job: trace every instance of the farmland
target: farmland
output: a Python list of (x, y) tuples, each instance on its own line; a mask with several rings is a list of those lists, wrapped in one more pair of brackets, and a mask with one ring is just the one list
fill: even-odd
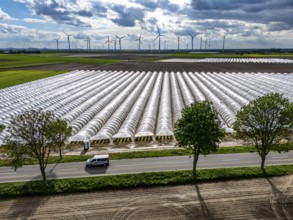
[(105, 71), (75, 71), (49, 78), (1, 90), (1, 120), (5, 123), (9, 123), (9, 118), (25, 109), (36, 108), (51, 110), (68, 121), (73, 130), (73, 135), (70, 139), (71, 142), (81, 142), (85, 140), (90, 140), (95, 143), (131, 142), (145, 140), (151, 141), (172, 139), (174, 123), (178, 120), (184, 107), (194, 102), (207, 99), (212, 102), (214, 106), (219, 113), (222, 124), (226, 131), (230, 132), (237, 112), (241, 107), (257, 97), (270, 92), (281, 92), (292, 101), (292, 91), (293, 79), (291, 74), (271, 73), (225, 73), (173, 72), (155, 72)]
[[(30, 55), (12, 55), (0, 55), (0, 68), (6, 68), (0, 71), (1, 84), (0, 88), (9, 88), (1, 90), (0, 123), (9, 124), (9, 118), (25, 109), (40, 108), (53, 111), (58, 115), (68, 121), (73, 130), (74, 135), (70, 138), (71, 142), (80, 142), (84, 140), (92, 140), (93, 143), (102, 144), (129, 142), (172, 140), (174, 123), (178, 119), (183, 108), (196, 100), (203, 100), (207, 99), (212, 102), (219, 112), (223, 127), (230, 132), (236, 113), (241, 107), (260, 95), (270, 92), (283, 92), (287, 98), (292, 99), (292, 76), (293, 64), (276, 62), (272, 64), (270, 59), (257, 59), (253, 62), (247, 63), (247, 60), (235, 59), (232, 63), (225, 57), (225, 62), (214, 60), (208, 63), (202, 62), (172, 62), (172, 59), (164, 62), (152, 62), (156, 60), (169, 58), (169, 54), (52, 54)], [(21, 85), (18, 84), (35, 80), (45, 78), (45, 79)], [(58, 75), (58, 74), (68, 72), (67, 74)]]

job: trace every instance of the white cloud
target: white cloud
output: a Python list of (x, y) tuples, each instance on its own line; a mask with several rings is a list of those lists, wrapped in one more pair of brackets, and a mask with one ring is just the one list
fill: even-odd
[(6, 20), (13, 19), (11, 17), (0, 8), (0, 20)]
[[(205, 0), (98, 0), (13, 0), (25, 4), (34, 16), (33, 18), (28, 17), (22, 20), (24, 25), (35, 28), (20, 31), (24, 39), (32, 33), (39, 36), (47, 30), (51, 30), (54, 35), (59, 34), (61, 38), (65, 38), (63, 30), (78, 36), (81, 34), (89, 36), (93, 39), (93, 45), (103, 45), (109, 35), (111, 39), (116, 35), (138, 36), (142, 34), (144, 43), (143, 47), (147, 48), (149, 43), (152, 44), (157, 32), (156, 27), (159, 26), (162, 32), (166, 37), (170, 48), (176, 48), (176, 39), (175, 35), (182, 35), (182, 42), (191, 42), (186, 32), (194, 34), (203, 33), (195, 38), (195, 44), (199, 46), (198, 42), (201, 36), (209, 39), (214, 47), (220, 47), (223, 34), (237, 45), (236, 41), (243, 42), (243, 45), (250, 45), (254, 46), (264, 38), (265, 43), (260, 46), (275, 47), (293, 44), (291, 37), (292, 35), (292, 0), (279, 0), (279, 3), (274, 7), (270, 7), (276, 0), (259, 0), (266, 3), (262, 5), (253, 1), (237, 0), (215, 0), (211, 1)], [(123, 38), (123, 44), (124, 48), (136, 48), (137, 42), (132, 41), (131, 38)], [(0, 19), (12, 19), (9, 15), (0, 9)], [(46, 44), (36, 38), (36, 45), (54, 47), (54, 44)], [(71, 41), (76, 42), (76, 47), (85, 44), (73, 36)], [(17, 28), (1, 28), (2, 33), (8, 31), (17, 30)], [(43, 29), (39, 30), (42, 23), (48, 23)], [(277, 41), (277, 39), (282, 39), (282, 41)], [(267, 16), (272, 14), (275, 16)]]
[(22, 20), (25, 22), (28, 23), (46, 23), (49, 21), (38, 19), (26, 18)]

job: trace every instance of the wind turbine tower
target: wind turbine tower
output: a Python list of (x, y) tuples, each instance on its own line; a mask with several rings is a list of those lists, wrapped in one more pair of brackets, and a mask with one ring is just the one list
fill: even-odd
[(115, 34), (116, 38), (118, 38), (120, 50), (121, 53), (121, 39), (125, 37), (125, 36), (120, 37), (116, 35)]
[(202, 50), (202, 36), (200, 39), (200, 50)]
[(91, 50), (91, 41), (90, 37), (87, 38), (88, 44), (88, 50)]
[(138, 41), (138, 49), (140, 52), (141, 48), (141, 44), (142, 44), (141, 38), (141, 34), (140, 37), (137, 39), (135, 40)]
[(115, 37), (115, 39), (110, 42), (113, 43), (114, 43), (114, 49), (116, 52), (117, 48), (117, 37)]
[(191, 49), (193, 52), (193, 48), (194, 38), (196, 35), (193, 35), (189, 33), (188, 34), (191, 38)]
[(225, 48), (225, 42), (226, 38), (224, 34), (223, 41), (223, 52)]
[(108, 45), (108, 52), (110, 50), (110, 46), (111, 40), (110, 42), (109, 37), (108, 35), (108, 39), (105, 43), (109, 44)]
[(67, 35), (67, 39), (69, 51), (71, 49), (70, 46), (70, 36), (72, 36), (72, 34), (68, 34), (67, 33), (63, 31), (65, 35)]
[(159, 41), (159, 54), (161, 50), (161, 37), (165, 35), (161, 35), (159, 27), (157, 27), (158, 34), (154, 40), (155, 41), (158, 37)]
[(180, 36), (177, 36), (178, 50), (179, 52), (180, 48)]
[(59, 37), (57, 38), (55, 38), (57, 50), (59, 50)]

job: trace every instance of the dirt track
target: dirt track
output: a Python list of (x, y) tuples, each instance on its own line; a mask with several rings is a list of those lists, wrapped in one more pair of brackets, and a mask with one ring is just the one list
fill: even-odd
[(168, 220), (172, 219), (176, 220), (185, 219), (292, 219), (293, 213), (293, 175), (289, 176), (267, 179), (258, 179), (250, 180), (209, 183), (194, 185), (187, 185), (168, 187), (161, 187), (142, 189), (122, 190), (75, 194), (67, 195), (0, 200), (0, 219), (105, 219), (114, 220), (157, 219)]

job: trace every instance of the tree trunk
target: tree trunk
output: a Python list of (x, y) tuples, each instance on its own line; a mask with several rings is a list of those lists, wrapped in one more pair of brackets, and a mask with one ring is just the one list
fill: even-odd
[(42, 173), (43, 185), (46, 186), (47, 184), (47, 182), (45, 168), (41, 165), (40, 164), (41, 175)]
[(196, 170), (197, 160), (195, 155), (194, 154), (193, 168), (193, 174), (194, 180), (196, 177)]
[(266, 173), (265, 168), (264, 168), (266, 156), (264, 155), (262, 155), (261, 158), (261, 169), (264, 175)]
[(196, 177), (196, 173), (197, 175), (196, 170), (197, 165), (199, 154), (199, 150), (195, 150), (194, 153), (193, 169), (193, 174), (194, 180)]
[(63, 159), (62, 152), (62, 148), (63, 147), (59, 146), (59, 160), (62, 160)]

